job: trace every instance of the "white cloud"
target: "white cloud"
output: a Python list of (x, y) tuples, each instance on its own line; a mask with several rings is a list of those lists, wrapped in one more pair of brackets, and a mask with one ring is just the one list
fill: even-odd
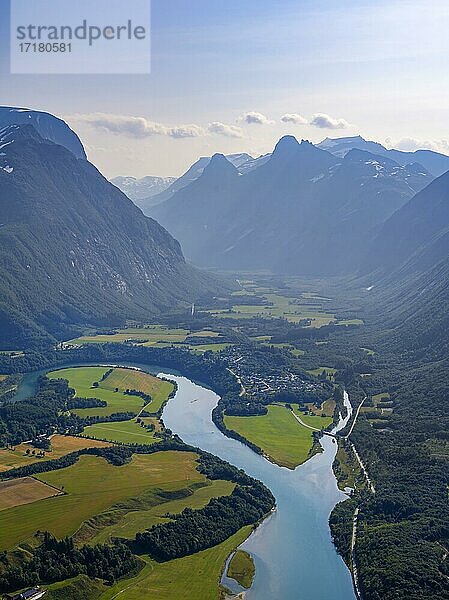
[(332, 130), (341, 129), (345, 129), (350, 127), (350, 124), (346, 120), (342, 119), (337, 119), (323, 113), (317, 113), (312, 116), (310, 121), (310, 125), (318, 128), (327, 129), (334, 129)]
[(308, 124), (308, 120), (306, 118), (299, 114), (295, 113), (287, 113), (282, 116), (280, 120), (284, 123), (298, 125), (306, 125)]
[(148, 120), (143, 117), (139, 117), (99, 113), (93, 113), (91, 114), (80, 114), (67, 117), (67, 121), (78, 124), (83, 123), (95, 128), (106, 131), (113, 134), (122, 135), (133, 138), (142, 139), (154, 136), (161, 135), (167, 136), (178, 139), (187, 138), (198, 137), (206, 135), (206, 131), (200, 126), (193, 124), (170, 126)]
[(411, 152), (422, 149), (426, 149), (445, 154), (449, 154), (449, 140), (421, 140), (413, 138), (404, 138), (393, 144), (390, 139), (386, 140), (388, 146), (399, 150)]
[(266, 116), (258, 112), (251, 111), (245, 113), (240, 116), (238, 120), (247, 124), (267, 125), (271, 125), (275, 124), (275, 121), (270, 119)]
[(207, 130), (209, 133), (221, 135), (228, 137), (239, 138), (243, 137), (242, 128), (232, 125), (226, 124), (216, 121), (209, 124)]

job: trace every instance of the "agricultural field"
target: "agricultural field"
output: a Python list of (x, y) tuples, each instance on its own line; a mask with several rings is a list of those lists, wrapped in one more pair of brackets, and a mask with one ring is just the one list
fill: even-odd
[(145, 406), (145, 410), (152, 413), (157, 413), (162, 407), (174, 389), (174, 383), (166, 381), (144, 372), (133, 369), (123, 368), (114, 368), (111, 374), (100, 384), (102, 388), (112, 390), (118, 389), (120, 390), (133, 389), (141, 391), (151, 396), (152, 400), (151, 403)]
[(333, 418), (330, 416), (324, 416), (313, 414), (306, 414), (299, 410), (299, 405), (293, 405), (293, 410), (296, 415), (307, 425), (316, 429), (320, 430), (325, 429), (333, 422)]
[[(47, 377), (51, 379), (60, 378), (68, 380), (70, 387), (74, 388), (78, 397), (95, 398), (108, 402), (106, 407), (82, 408), (73, 410), (73, 412), (81, 416), (92, 416), (97, 415), (106, 416), (119, 412), (132, 412), (137, 415), (144, 407), (144, 401), (137, 396), (126, 395), (122, 392), (127, 389), (136, 389), (152, 395), (152, 402), (147, 406), (146, 410), (156, 413), (167, 399), (173, 388), (173, 384), (162, 380), (143, 372), (132, 369), (116, 368), (102, 381), (100, 380), (110, 368), (106, 367), (94, 366), (90, 367), (78, 367), (58, 370), (48, 373)], [(98, 383), (98, 387), (93, 386), (94, 382)], [(120, 391), (115, 391), (116, 387)]]
[(90, 343), (115, 343), (132, 342), (147, 345), (154, 345), (160, 342), (164, 342), (169, 344), (183, 342), (190, 332), (185, 329), (173, 329), (159, 325), (148, 325), (141, 327), (132, 327), (121, 329), (117, 329), (114, 333), (82, 336), (78, 338), (68, 341), (67, 344), (73, 344), (78, 345)]
[(122, 518), (112, 525), (102, 528), (96, 533), (95, 519), (88, 523), (86, 528), (82, 528), (77, 535), (77, 539), (92, 545), (106, 543), (111, 537), (133, 538), (136, 532), (145, 530), (153, 525), (169, 521), (165, 514), (176, 514), (182, 512), (185, 508), (198, 509), (203, 508), (211, 499), (231, 494), (235, 486), (232, 482), (221, 480), (213, 480), (208, 486), (201, 483), (191, 487), (193, 493), (183, 497), (152, 506), (146, 507), (144, 502), (139, 506), (122, 515)]
[(120, 581), (104, 591), (99, 600), (112, 600), (118, 597), (126, 598), (126, 600), (152, 600), (156, 598), (160, 600), (217, 600), (220, 580), (223, 567), (229, 554), (249, 536), (252, 527), (245, 527), (224, 542), (214, 547), (192, 555), (158, 564), (147, 557), (143, 557), (146, 563), (144, 569), (134, 578)]
[(97, 440), (101, 440), (118, 443), (133, 444), (151, 444), (159, 440), (154, 437), (154, 431), (151, 431), (139, 425), (135, 419), (131, 420), (114, 422), (97, 423), (84, 428), (82, 435), (87, 438), (93, 438)]
[(321, 406), (319, 407), (312, 403), (307, 403), (306, 405), (310, 412), (316, 415), (320, 416), (323, 414), (328, 417), (333, 417), (334, 412), (335, 410), (336, 402), (330, 399), (323, 402)]
[(196, 484), (205, 482), (206, 478), (196, 470), (196, 455), (192, 453), (168, 451), (149, 455), (135, 455), (128, 464), (118, 467), (112, 465), (102, 458), (93, 456), (81, 456), (76, 464), (64, 469), (39, 474), (36, 479), (58, 490), (65, 491), (63, 495), (0, 511), (0, 550), (12, 548), (18, 544), (30, 541), (37, 530), (47, 530), (60, 538), (75, 533), (84, 522), (106, 512), (110, 513), (114, 506), (126, 513), (141, 502), (146, 506), (153, 506), (161, 501), (158, 493), (189, 489)]
[(211, 343), (213, 344), (191, 345), (189, 346), (189, 350), (196, 353), (203, 353), (209, 351), (215, 352), (219, 352), (227, 348), (233, 344), (230, 343)]
[(254, 562), (250, 555), (245, 551), (238, 549), (232, 557), (229, 563), (227, 571), (227, 576), (235, 580), (243, 587), (247, 589), (251, 588), (255, 573), (255, 567)]
[[(224, 421), (227, 428), (235, 431), (261, 448), (267, 456), (279, 465), (293, 469), (307, 460), (313, 447), (313, 434), (312, 430), (302, 426), (286, 407), (278, 405), (269, 405), (267, 415), (246, 417), (225, 416)], [(319, 419), (320, 427), (324, 427), (325, 420), (320, 417), (309, 417), (313, 419)]]
[(12, 508), (29, 504), (34, 502), (52, 497), (60, 494), (62, 492), (32, 477), (25, 477), (23, 478), (15, 479), (8, 481), (0, 482), (0, 512)]
[[(44, 456), (38, 457), (39, 450), (35, 450), (35, 455), (31, 454), (34, 448), (29, 444), (20, 444), (11, 448), (0, 449), (0, 473), (13, 468), (20, 467), (43, 460), (53, 460), (75, 451), (86, 448), (99, 447), (107, 447), (111, 444), (100, 441), (92, 440), (88, 440), (73, 436), (65, 436), (57, 434), (51, 437), (51, 450), (43, 452)], [(31, 453), (26, 455), (27, 450)]]

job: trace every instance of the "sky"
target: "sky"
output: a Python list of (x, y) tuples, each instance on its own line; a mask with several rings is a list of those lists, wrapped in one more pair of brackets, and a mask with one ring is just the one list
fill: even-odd
[(45, 110), (65, 119), (79, 135), (91, 160), (108, 178), (120, 175), (144, 176), (149, 175), (176, 176), (181, 174), (200, 156), (222, 153), (247, 152), (255, 156), (270, 152), (278, 139), (286, 134), (316, 142), (328, 137), (359, 135), (401, 149), (429, 148), (449, 154), (449, 0), (249, 0), (151, 0), (151, 74), (112, 75), (10, 75), (9, 64), (9, 0), (0, 0), (0, 104)]

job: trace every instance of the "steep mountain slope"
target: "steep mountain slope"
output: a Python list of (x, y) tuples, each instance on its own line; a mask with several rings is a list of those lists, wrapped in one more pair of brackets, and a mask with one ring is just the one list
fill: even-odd
[(377, 227), (415, 193), (432, 180), (432, 176), (420, 165), (401, 166), (391, 160), (355, 150), (340, 158), (307, 142), (298, 143), (294, 137), (286, 136), (279, 141), (273, 153), (265, 162), (243, 175), (221, 155), (215, 155), (198, 179), (152, 210), (151, 214), (180, 241), (186, 255), (199, 265), (227, 268), (270, 269), (276, 272), (315, 275), (340, 274), (354, 271), (368, 241), (373, 238)]
[(140, 200), (148, 199), (149, 200), (164, 191), (175, 182), (177, 178), (173, 177), (167, 177), (147, 176), (139, 179), (131, 176), (119, 176), (110, 180), (115, 185), (129, 197), (132, 200), (138, 205)]
[(146, 318), (183, 300), (189, 301), (216, 285), (186, 264), (179, 245), (159, 224), (144, 215), (126, 196), (110, 183), (86, 160), (77, 158), (65, 148), (43, 139), (31, 125), (15, 125), (2, 130), (0, 134), (0, 277), (1, 284), (0, 315), (0, 342), (3, 347), (22, 346), (50, 333), (56, 336), (62, 335), (65, 327), (75, 324), (111, 324), (129, 318)]
[(418, 163), (422, 165), (432, 174), (437, 177), (449, 170), (449, 156), (429, 150), (418, 150), (414, 152), (405, 152), (394, 149), (387, 149), (379, 143), (366, 140), (360, 136), (333, 139), (327, 138), (317, 146), (320, 148), (328, 151), (336, 156), (343, 157), (352, 149), (356, 149), (370, 152), (383, 157), (389, 158), (404, 166), (410, 163)]
[(375, 240), (370, 250), (369, 255), (362, 267), (363, 273), (376, 272), (382, 275), (390, 273), (403, 274), (424, 272), (449, 258), (449, 172), (434, 181), (414, 197), (386, 221)]
[(64, 121), (48, 113), (44, 112), (21, 108), (9, 107), (0, 107), (0, 130), (10, 125), (32, 125), (42, 138), (47, 139), (66, 148), (70, 151), (78, 158), (86, 159), (86, 154), (83, 146), (77, 135), (70, 128)]
[[(169, 187), (158, 195), (140, 199), (138, 204), (145, 214), (150, 214), (152, 207), (157, 205), (172, 197), (178, 191), (182, 189), (200, 177), (204, 170), (211, 161), (211, 157), (201, 157), (180, 177), (173, 182)], [(227, 160), (242, 172), (247, 172), (258, 166), (260, 159), (254, 159), (249, 154), (243, 153), (226, 155)]]

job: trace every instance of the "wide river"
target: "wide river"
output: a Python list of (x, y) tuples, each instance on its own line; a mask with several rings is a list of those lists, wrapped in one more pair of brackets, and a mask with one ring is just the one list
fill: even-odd
[[(266, 484), (276, 497), (277, 510), (260, 525), (242, 546), (253, 556), (256, 567), (256, 574), (253, 586), (246, 594), (246, 600), (356, 600), (349, 571), (335, 550), (331, 540), (328, 522), (330, 513), (335, 504), (346, 497), (338, 488), (332, 469), (337, 447), (332, 438), (325, 435), (321, 441), (324, 450), (293, 471), (271, 463), (239, 442), (224, 436), (212, 422), (211, 413), (220, 398), (214, 392), (172, 372), (161, 372), (163, 368), (127, 364), (164, 376), (177, 382), (178, 390), (174, 398), (169, 401), (164, 410), (163, 417), (165, 425), (180, 436), (186, 443), (199, 447), (228, 461)], [(39, 373), (35, 372), (26, 376), (15, 399), (21, 399), (32, 394)], [(345, 419), (341, 419), (336, 430), (344, 427), (352, 410), (347, 396), (345, 402), (349, 412)]]

